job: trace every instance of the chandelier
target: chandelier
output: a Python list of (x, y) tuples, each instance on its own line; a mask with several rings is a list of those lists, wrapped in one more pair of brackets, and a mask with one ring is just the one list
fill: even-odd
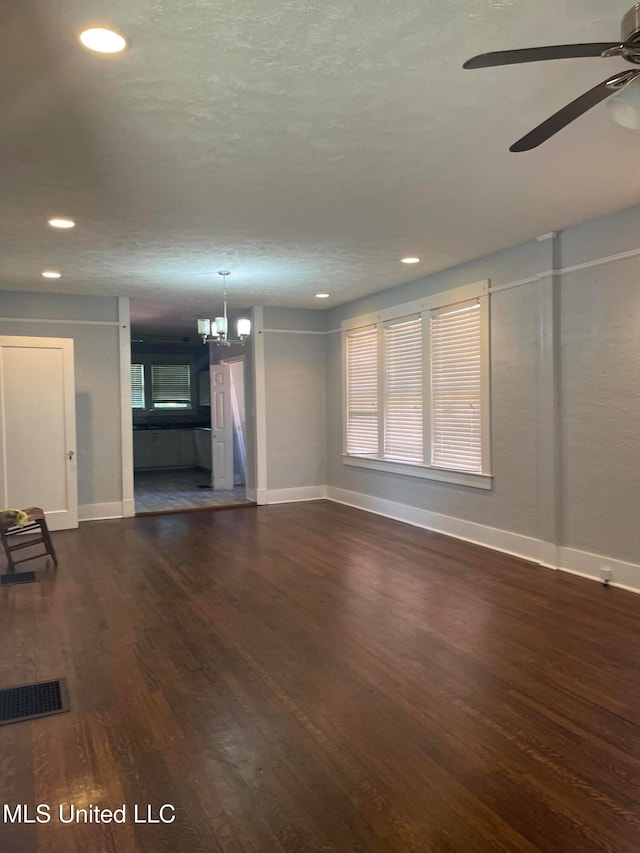
[(221, 270), (217, 273), (223, 277), (223, 316), (216, 317), (212, 320), (206, 319), (197, 319), (198, 334), (202, 337), (203, 344), (212, 343), (221, 346), (229, 346), (233, 344), (244, 344), (251, 331), (251, 321), (245, 317), (237, 320), (237, 339), (228, 339), (228, 326), (226, 296), (226, 278), (231, 274), (229, 270)]

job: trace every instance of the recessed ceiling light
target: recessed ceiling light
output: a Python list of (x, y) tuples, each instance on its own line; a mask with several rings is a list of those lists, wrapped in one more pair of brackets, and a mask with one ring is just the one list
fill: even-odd
[(71, 229), (75, 227), (75, 222), (71, 219), (59, 217), (55, 217), (48, 220), (48, 224), (52, 227), (58, 229)]
[(59, 271), (51, 270), (46, 270), (42, 272), (42, 277), (50, 279), (57, 279), (61, 278), (61, 274)]
[(317, 298), (329, 298), (331, 294), (327, 293), (318, 293), (314, 295)]
[(414, 264), (420, 262), (420, 259), (416, 257), (408, 257), (401, 259), (401, 262), (407, 264)]
[(119, 53), (127, 47), (127, 41), (123, 36), (113, 30), (102, 27), (93, 27), (85, 30), (80, 34), (79, 38), (82, 44), (92, 51), (109, 54)]

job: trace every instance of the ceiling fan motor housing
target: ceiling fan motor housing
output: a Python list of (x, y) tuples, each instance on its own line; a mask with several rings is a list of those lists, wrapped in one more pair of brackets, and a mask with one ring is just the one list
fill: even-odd
[(621, 32), (621, 41), (626, 42), (632, 40), (640, 40), (640, 3), (633, 6), (625, 15), (622, 21)]

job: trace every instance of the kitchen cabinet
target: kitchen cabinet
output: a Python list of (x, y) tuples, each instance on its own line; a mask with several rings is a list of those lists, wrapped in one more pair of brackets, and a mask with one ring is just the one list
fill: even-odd
[(154, 430), (134, 431), (133, 436), (134, 464), (134, 470), (161, 468), (194, 467), (194, 429), (172, 429), (170, 430)]
[(179, 456), (181, 466), (189, 467), (193, 467), (195, 462), (194, 441), (195, 430), (179, 430), (179, 436), (180, 452)]
[(133, 438), (134, 470), (150, 468), (154, 468), (154, 454), (155, 444), (151, 432), (138, 432), (134, 431)]
[(212, 471), (212, 458), (211, 435), (211, 429), (204, 428), (194, 430), (194, 452), (195, 456), (194, 463), (196, 467), (209, 471)]

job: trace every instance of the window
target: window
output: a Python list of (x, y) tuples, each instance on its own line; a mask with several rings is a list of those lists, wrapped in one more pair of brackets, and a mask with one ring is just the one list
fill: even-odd
[(357, 455), (376, 455), (378, 451), (378, 404), (377, 329), (373, 328), (355, 332), (347, 337), (347, 435), (346, 442), (347, 452)]
[(191, 368), (189, 364), (146, 364), (136, 363), (131, 365), (131, 396), (133, 409), (192, 409), (191, 386)]
[(151, 368), (152, 402), (153, 408), (174, 409), (190, 409), (192, 405), (191, 400), (190, 373), (190, 364), (175, 365), (169, 364), (153, 364)]
[(141, 364), (131, 364), (131, 392), (132, 408), (145, 408), (144, 366)]
[(355, 318), (344, 323), (346, 390), (344, 463), (490, 489), (488, 281), (381, 312), (374, 317)]
[(459, 471), (482, 472), (481, 414), (482, 394), (480, 305), (477, 301), (471, 304), (446, 308), (432, 313), (430, 320), (431, 326), (431, 464)]
[(409, 462), (423, 462), (423, 368), (422, 345), (422, 319), (418, 317), (388, 324), (383, 331), (384, 377), (384, 444), (383, 455), (385, 459)]

